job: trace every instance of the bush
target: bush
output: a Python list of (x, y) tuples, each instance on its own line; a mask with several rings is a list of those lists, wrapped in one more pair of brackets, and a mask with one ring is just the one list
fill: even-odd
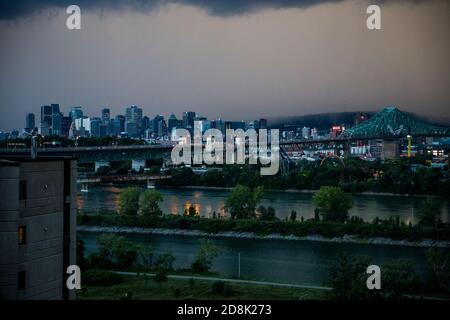
[(227, 296), (227, 297), (232, 295), (232, 291), (233, 292), (231, 287), (225, 284), (225, 282), (221, 281), (216, 281), (214, 282), (213, 282), (211, 287), (212, 291), (213, 294), (218, 295)]
[(123, 280), (122, 276), (114, 272), (102, 270), (89, 270), (84, 272), (82, 276), (82, 280), (83, 284), (93, 286), (110, 286), (118, 284), (122, 282)]
[(337, 221), (344, 222), (349, 218), (348, 211), (352, 206), (352, 199), (350, 195), (344, 192), (341, 188), (337, 187), (321, 187), (319, 191), (315, 194), (313, 198), (313, 202), (318, 206), (319, 210), (323, 217), (325, 221)]
[(211, 290), (212, 288), (212, 293), (218, 295), (222, 295), (224, 291), (225, 287), (225, 283), (222, 281), (215, 281), (212, 283)]
[(129, 187), (121, 191), (119, 198), (119, 211), (121, 214), (130, 215), (136, 215), (138, 211), (139, 205), (139, 201), (140, 191), (138, 188), (134, 187)]

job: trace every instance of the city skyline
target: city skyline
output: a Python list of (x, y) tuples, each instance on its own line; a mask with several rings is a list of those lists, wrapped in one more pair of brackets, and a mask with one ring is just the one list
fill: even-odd
[(65, 28), (65, 6), (56, 0), (48, 7), (27, 0), (22, 8), (2, 6), (0, 19), (1, 65), (0, 85), (1, 131), (23, 128), (24, 117), (31, 110), (54, 100), (66, 110), (79, 104), (90, 114), (107, 105), (113, 114), (119, 114), (126, 105), (139, 105), (147, 115), (163, 114), (167, 118), (171, 113), (180, 114), (186, 110), (194, 110), (209, 118), (219, 117), (233, 120), (282, 117), (348, 111), (377, 111), (392, 104), (403, 110), (431, 117), (450, 119), (450, 97), (447, 89), (450, 78), (448, 57), (450, 53), (449, 31), (447, 25), (450, 4), (443, 1), (389, 3), (381, 2), (383, 30), (371, 31), (365, 27), (367, 2), (350, 1), (263, 1), (254, 6), (241, 6), (234, 2), (227, 7), (223, 1), (203, 2), (187, 1), (155, 6), (142, 10), (132, 4), (114, 7), (101, 2), (79, 2), (82, 12), (82, 30), (70, 31)]

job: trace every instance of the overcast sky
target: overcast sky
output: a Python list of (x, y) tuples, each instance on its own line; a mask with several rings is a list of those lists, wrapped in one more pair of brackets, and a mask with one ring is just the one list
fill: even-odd
[(81, 105), (87, 115), (98, 116), (102, 107), (110, 107), (113, 115), (123, 113), (125, 107), (134, 104), (140, 106), (148, 116), (177, 114), (190, 109), (210, 118), (248, 119), (343, 111), (378, 110), (387, 105), (396, 105), (401, 109), (429, 116), (450, 118), (450, 1), (398, 1), (380, 2), (382, 11), (382, 31), (371, 31), (366, 28), (366, 10), (368, 3), (364, 1), (256, 0), (249, 2), (234, 0), (181, 0), (172, 2), (139, 0), (121, 1), (78, 1), (82, 12), (82, 30), (70, 31), (66, 29), (65, 1), (37, 1), (5, 1), (0, 6), (0, 131), (24, 128), (26, 112), (35, 112), (37, 124), (40, 120), (40, 105), (58, 102), (66, 115), (71, 106)]

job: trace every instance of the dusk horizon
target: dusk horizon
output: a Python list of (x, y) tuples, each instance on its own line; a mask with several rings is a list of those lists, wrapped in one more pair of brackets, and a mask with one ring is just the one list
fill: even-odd
[(3, 49), (0, 53), (2, 72), (0, 76), (0, 107), (4, 114), (0, 121), (0, 130), (21, 129), (27, 112), (39, 113), (40, 106), (57, 102), (66, 113), (73, 106), (82, 106), (87, 114), (96, 115), (101, 108), (109, 107), (112, 114), (120, 114), (126, 106), (137, 105), (149, 116), (177, 114), (190, 110), (210, 118), (218, 117), (235, 120), (352, 111), (378, 111), (387, 106), (396, 106), (402, 110), (430, 117), (438, 114), (441, 118), (450, 119), (450, 95), (447, 89), (449, 78), (450, 33), (447, 22), (450, 17), (449, 3), (444, 1), (403, 1), (399, 3), (383, 2), (383, 27), (375, 33), (365, 27), (367, 2), (349, 1), (262, 1), (250, 6), (239, 2), (177, 1), (169, 3), (162, 1), (125, 2), (121, 5), (111, 5), (104, 1), (81, 2), (81, 30), (66, 30), (65, 1), (50, 1), (45, 5), (26, 0), (21, 7), (8, 4), (1, 4), (0, 39)]

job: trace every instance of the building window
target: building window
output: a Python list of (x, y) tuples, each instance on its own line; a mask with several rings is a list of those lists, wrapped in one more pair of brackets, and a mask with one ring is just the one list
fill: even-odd
[(18, 281), (17, 286), (18, 284), (18, 290), (24, 290), (26, 286), (26, 271), (21, 271), (19, 272), (18, 273)]
[(26, 226), (19, 226), (18, 231), (18, 244), (21, 245), (25, 244), (26, 242)]
[(26, 194), (27, 188), (27, 184), (25, 180), (23, 180), (19, 182), (19, 200), (21, 200), (26, 199), (27, 193)]

